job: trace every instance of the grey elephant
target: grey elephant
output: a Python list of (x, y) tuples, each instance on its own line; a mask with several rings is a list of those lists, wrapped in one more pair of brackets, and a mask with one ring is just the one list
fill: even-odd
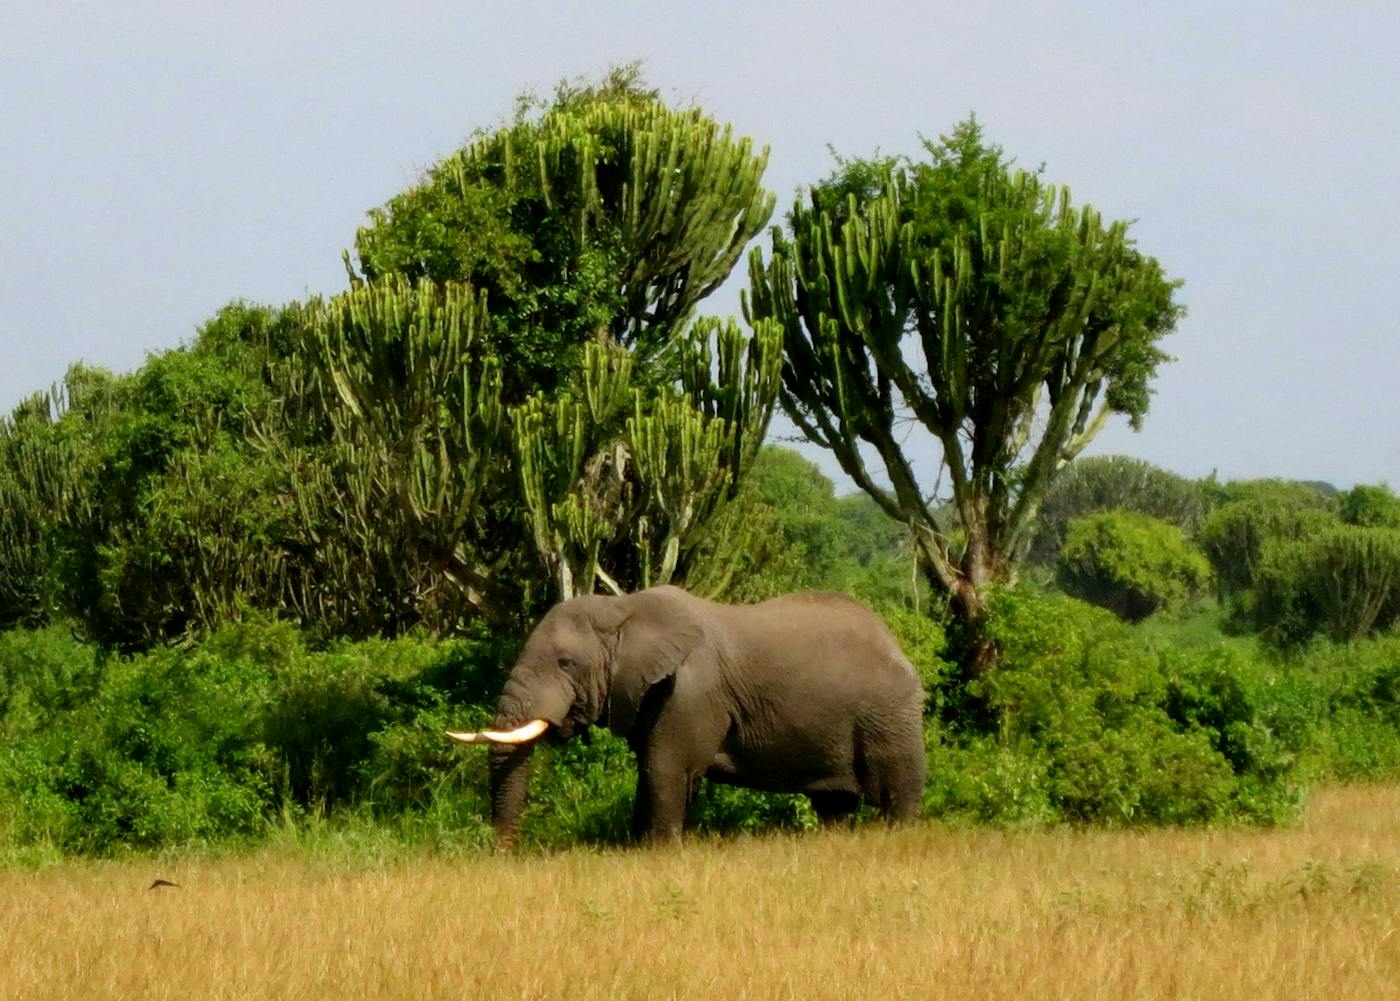
[(489, 743), (493, 825), (500, 847), (513, 843), (524, 802), (527, 765), (535, 743), (549, 733), (565, 738), (596, 723), (625, 738), (639, 761), (633, 833), (645, 841), (680, 837), (687, 804), (702, 778), (769, 791), (806, 793), (823, 824), (851, 818), (863, 799), (889, 819), (912, 818), (920, 809), (925, 773), (921, 720), (923, 693), (916, 671), (883, 623), (865, 607), (840, 593), (799, 593), (745, 606), (717, 605), (669, 585), (619, 597), (585, 595), (554, 606), (531, 633), (500, 697), (492, 730), (448, 735), (461, 743)]

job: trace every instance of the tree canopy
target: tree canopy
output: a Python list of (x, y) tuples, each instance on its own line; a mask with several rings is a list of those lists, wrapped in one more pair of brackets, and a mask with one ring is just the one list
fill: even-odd
[(566, 82), (548, 102), (523, 101), (512, 122), (482, 132), (371, 216), (358, 235), (349, 291), (273, 310), (232, 304), (204, 328), (193, 345), (154, 356), (132, 377), (82, 377), (60, 407), (41, 400), (0, 429), (0, 556), (15, 550), (0, 571), (0, 622), (42, 622), (59, 597), (101, 642), (131, 648), (203, 630), (255, 608), (287, 614), (327, 636), (457, 631), (481, 616), (502, 627), (527, 621), (546, 603), (578, 593), (675, 581), (702, 591), (723, 588), (749, 535), (727, 512), (764, 437), (777, 389), (780, 354), (777, 329), (695, 318), (695, 306), (719, 284), (771, 212), (773, 197), (760, 186), (766, 155), (697, 108), (670, 109), (626, 66), (595, 82)]
[(1187, 542), (1180, 528), (1161, 519), (1133, 511), (1117, 510), (1091, 514), (1071, 522), (1057, 561), (1056, 581), (1066, 593), (1108, 609), (1124, 620), (1136, 622), (1160, 610), (1179, 608), (1202, 591), (1210, 580), (1210, 566), (1204, 555)]
[(643, 84), (635, 65), (616, 69), (598, 82), (562, 83), (551, 103), (522, 101), (511, 124), (482, 133), (427, 171), (421, 181), (373, 212), (355, 240), (360, 276), (371, 282), (393, 272), (409, 280), (466, 281), (486, 294), (510, 403), (537, 389), (555, 389), (577, 363), (580, 345), (603, 337), (634, 351), (644, 363), (678, 334), (698, 302), (724, 282), (750, 240), (768, 223), (775, 199), (761, 184), (768, 154), (697, 108), (677, 109), (666, 106)]
[[(1113, 412), (1139, 427), (1147, 411), (1151, 380), (1166, 355), (1156, 346), (1182, 313), (1173, 296), (1178, 285), (1129, 238), (1127, 222), (1106, 223), (1092, 207), (1074, 207), (1068, 190), (1020, 169), (968, 119), (938, 141), (925, 141), (922, 159), (840, 160), (837, 171), (795, 203), (784, 226), (772, 229), (772, 254), (752, 253), (746, 310), (751, 320), (774, 319), (784, 328), (783, 409), (810, 440), (832, 450), (845, 472), (891, 516), (908, 525), (929, 575), (965, 620), (976, 619), (984, 585), (1009, 579), (1028, 542), (1033, 516), (1057, 472), (1081, 450)], [(905, 446), (911, 424), (925, 429), (941, 453), (940, 461), (923, 461)], [(946, 477), (952, 511), (941, 510), (937, 497)]]

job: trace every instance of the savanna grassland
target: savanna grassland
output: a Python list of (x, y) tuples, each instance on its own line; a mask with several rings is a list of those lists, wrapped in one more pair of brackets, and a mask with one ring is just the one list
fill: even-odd
[[(1124, 831), (1049, 829), (1004, 832), (937, 825), (690, 842), (677, 848), (451, 860), (437, 857), (354, 863), (273, 850), (242, 857), (74, 863), (32, 873), (0, 872), (0, 997), (7, 998), (522, 998), (1194, 998), (1394, 998), (1400, 984), (1400, 785), (1328, 789), (1315, 794), (1300, 823), (1289, 827)], [(146, 889), (157, 877), (179, 883), (178, 888)]]

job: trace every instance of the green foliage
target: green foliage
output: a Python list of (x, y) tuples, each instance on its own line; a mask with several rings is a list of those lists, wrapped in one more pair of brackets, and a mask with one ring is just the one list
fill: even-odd
[(321, 622), (337, 635), (397, 634), (418, 624), (441, 633), (479, 615), (505, 622), (507, 608), (518, 604), (507, 573), (494, 572), (521, 540), (519, 532), (502, 532), (513, 499), (507, 415), (502, 399), (500, 363), (484, 339), (487, 316), (482, 296), (468, 286), (420, 281), (416, 286), (392, 276), (325, 301), (314, 300), (302, 310), (298, 356), (283, 368), (281, 381), (294, 387), (306, 379), (300, 394), (327, 429), (323, 440), (304, 448), (275, 426), (265, 433), (283, 467), (300, 465), (290, 489), (297, 508), (297, 539), (317, 586), (293, 591), (289, 597), (303, 621)]
[(520, 836), (525, 845), (560, 848), (575, 842), (621, 844), (629, 839), (636, 777), (635, 759), (624, 741), (605, 731), (591, 731), (587, 741), (579, 740), (542, 748), (534, 757)]
[[(304, 633), (282, 622), (249, 622), (220, 629), (197, 645), (123, 657), (101, 656), (60, 627), (0, 634), (0, 853), (106, 854), (131, 848), (222, 846), (291, 839), (346, 852), (393, 842), (452, 852), (484, 850), (489, 843), (486, 755), (446, 742), (442, 730), (485, 725), (516, 645), (479, 630), (462, 639), (431, 642), (412, 637), (309, 648)], [(1261, 659), (1242, 644), (1157, 647), (1107, 613), (1069, 598), (1024, 591), (994, 591), (986, 623), (1002, 652), (1002, 668), (976, 683), (989, 717), (963, 712), (962, 675), (949, 660), (942, 625), (910, 609), (892, 610), (886, 618), (929, 690), (927, 814), (992, 823), (1190, 824), (1233, 821), (1272, 822), (1293, 817), (1307, 784), (1329, 778), (1376, 780), (1400, 776), (1400, 639), (1390, 637), (1341, 646), (1318, 644), (1288, 663)], [(634, 758), (622, 740), (595, 730), (590, 739), (543, 746), (535, 758), (522, 833), (527, 844), (549, 848), (627, 840), (635, 779)], [(707, 784), (690, 810), (690, 824), (709, 831), (812, 827), (814, 820), (804, 799)]]
[(8, 745), (22, 736), (42, 730), (54, 716), (85, 704), (98, 690), (102, 681), (104, 662), (95, 649), (78, 641), (69, 630), (57, 624), (34, 630), (16, 629), (0, 633), (0, 741)]
[(1299, 718), (1311, 726), (1314, 737), (1310, 750), (1317, 756), (1319, 772), (1349, 781), (1391, 780), (1400, 770), (1400, 640), (1393, 636), (1342, 647), (1321, 648), (1297, 665)]
[(1178, 527), (1150, 516), (1126, 511), (1111, 511), (1083, 517), (1071, 522), (1057, 561), (1056, 582), (1069, 594), (1109, 610), (1121, 618), (1134, 623), (1160, 610), (1178, 609), (1205, 589), (1210, 579), (1210, 566), (1204, 556), (1187, 542)]
[[(39, 625), (64, 612), (79, 617), (98, 600), (95, 576), (99, 545), (109, 524), (130, 501), (121, 478), (107, 475), (104, 439), (127, 394), (127, 386), (104, 371), (74, 365), (50, 394), (37, 394), (21, 404), (7, 420), (0, 421), (0, 624)], [(99, 477), (121, 488), (109, 497), (99, 490)]]
[(834, 487), (815, 465), (791, 450), (769, 445), (760, 450), (734, 501), (734, 514), (740, 523), (751, 527), (750, 542), (741, 555), (727, 593), (729, 600), (753, 602), (787, 592), (826, 586), (846, 539), (834, 512)]
[(1279, 479), (1227, 484), (1220, 492), (1222, 503), (1205, 519), (1197, 539), (1212, 566), (1220, 595), (1228, 605), (1231, 618), (1237, 625), (1251, 621), (1256, 579), (1268, 549), (1276, 544), (1307, 538), (1336, 523), (1335, 501), (1305, 485)]
[(1277, 646), (1293, 649), (1319, 634), (1340, 642), (1354, 641), (1394, 624), (1400, 615), (1400, 501), (1387, 487), (1359, 485), (1344, 493), (1319, 490), (1317, 485), (1275, 480), (1228, 484), (1219, 491), (1224, 502), (1205, 520), (1199, 539), (1216, 571), (1217, 581), (1233, 627), (1255, 629)]
[(1220, 822), (1231, 819), (1271, 822), (1292, 817), (1302, 798), (1294, 748), (1275, 738), (1267, 684), (1239, 682), (1241, 666), (1209, 652), (1167, 656), (1153, 651), (1107, 613), (1067, 598), (997, 590), (988, 608), (987, 633), (1001, 648), (1000, 669), (973, 683), (991, 714), (988, 728), (971, 726), (955, 695), (933, 695), (945, 710), (931, 721), (927, 807), (930, 812), (1007, 823), (1060, 820), (1120, 824)]
[(1400, 528), (1335, 525), (1307, 538), (1277, 543), (1265, 549), (1262, 564), (1256, 572), (1254, 623), (1264, 636), (1281, 646), (1294, 647), (1319, 633), (1336, 642), (1352, 642), (1400, 623)]
[(0, 732), (8, 748), (0, 760), (0, 844), (48, 844), (66, 852), (106, 854), (123, 847), (190, 846), (263, 836), (271, 825), (303, 817), (377, 810), (402, 822), (421, 815), (479, 836), (486, 817), (485, 764), (453, 754), (440, 729), (446, 719), (487, 718), (486, 701), (498, 691), (511, 650), (488, 636), (430, 645), (418, 640), (376, 641), (319, 652), (307, 650), (298, 631), (282, 623), (225, 627), (194, 649), (166, 648), (125, 658), (95, 662), (92, 649), (64, 641), (57, 631), (6, 634), (0, 641)]
[(744, 337), (733, 322), (689, 321), (695, 304), (718, 285), (771, 211), (772, 199), (759, 185), (765, 158), (699, 111), (670, 110), (642, 85), (635, 67), (623, 67), (598, 84), (564, 84), (547, 106), (524, 102), (511, 126), (481, 135), (371, 217), (357, 239), (361, 272), (351, 293), (308, 311), (313, 331), (306, 351), (331, 432), (331, 447), (313, 455), (295, 493), (315, 526), (314, 549), (334, 550), (316, 596), (360, 595), (357, 610), (337, 631), (362, 634), (422, 624), (442, 633), (480, 615), (498, 626), (526, 622), (548, 601), (604, 589), (626, 590), (674, 580), (708, 593), (725, 588), (747, 538), (724, 513), (761, 442), (773, 404), (780, 360), (775, 329)]
[(1204, 485), (1140, 460), (1124, 456), (1082, 457), (1068, 465), (1056, 478), (1038, 512), (1036, 532), (1028, 553), (1028, 561), (1041, 564), (1053, 564), (1065, 540), (1071, 522), (1087, 515), (1117, 510), (1127, 511), (1156, 518), (1176, 526), (1189, 538), (1197, 531), (1207, 511), (1207, 491)]
[(1342, 494), (1339, 499), (1338, 514), (1343, 522), (1362, 527), (1400, 529), (1400, 498), (1385, 484), (1371, 485), (1357, 484), (1349, 491)]
[(529, 391), (562, 389), (582, 345), (604, 337), (649, 359), (679, 333), (697, 303), (724, 281), (744, 248), (769, 220), (774, 198), (760, 186), (767, 156), (699, 110), (668, 109), (644, 84), (636, 67), (623, 67), (597, 84), (563, 84), (551, 104), (523, 102), (510, 126), (476, 136), (471, 143), (430, 169), (419, 183), (370, 213), (370, 224), (356, 235), (360, 269), (371, 283), (393, 272), (409, 278), (468, 282), (488, 295), (509, 402), (520, 402)]
[[(888, 607), (880, 613), (904, 652), (915, 666), (925, 690), (933, 697), (941, 694), (953, 678), (954, 666), (947, 658), (949, 645), (944, 625), (933, 617), (908, 607)], [(930, 701), (929, 708), (933, 713), (941, 712), (940, 703)]]
[(18, 551), (0, 561), (0, 622), (6, 619), (6, 581), (14, 572), (23, 575), (28, 613), (11, 613), (9, 620), (35, 624), (63, 614), (100, 642), (123, 648), (142, 646), (211, 624), (278, 587), (287, 574), (276, 546), (288, 521), (278, 469), (269, 465), (251, 440), (251, 417), (273, 403), (263, 373), (274, 352), (286, 350), (288, 327), (286, 313), (233, 304), (208, 323), (200, 344), (152, 356), (138, 373), (120, 378), (75, 366), (54, 395), (29, 401), (0, 432), (0, 494), (11, 493), (13, 503), (0, 505), (0, 548), (8, 537), (24, 539)]
[(833, 485), (816, 464), (790, 449), (769, 445), (760, 452), (742, 488), (739, 501), (745, 509), (744, 522), (756, 524), (748, 551), (754, 558), (731, 578), (730, 599), (755, 600), (798, 589), (830, 589), (844, 591), (881, 610), (927, 604), (906, 529), (862, 493), (836, 498)]
[[(759, 185), (766, 156), (696, 109), (670, 110), (645, 88), (635, 67), (619, 68), (597, 84), (562, 84), (552, 104), (522, 105), (514, 123), (482, 135), (372, 217), (359, 235), (361, 273), (351, 291), (276, 311), (235, 303), (210, 320), (192, 346), (154, 356), (138, 372), (118, 379), (76, 368), (60, 393), (29, 401), (0, 431), (0, 625), (37, 625), (63, 613), (101, 644), (129, 652), (214, 629), (251, 611), (293, 616), (323, 637), (398, 635), (420, 627), (442, 636), (478, 620), (521, 626), (553, 597), (569, 595), (556, 572), (561, 550), (593, 561), (605, 581), (626, 589), (673, 579), (706, 591), (728, 587), (748, 537), (724, 513), (762, 440), (779, 378), (776, 330), (742, 337), (734, 323), (692, 322), (693, 307), (725, 278), (750, 238), (767, 222), (773, 198)], [(583, 425), (571, 406), (592, 391), (585, 356), (624, 354), (633, 374), (611, 422)], [(597, 511), (593, 471), (622, 487), (609, 510)], [(581, 591), (595, 588), (594, 564), (576, 567)], [(548, 444), (535, 433), (548, 424), (562, 439)]]
[(277, 776), (255, 731), (258, 709), (268, 697), (261, 678), (232, 663), (213, 659), (193, 667), (175, 652), (160, 652), (140, 661), (111, 664), (94, 699), (50, 719), (49, 724), (14, 743), (0, 767), (0, 796), (11, 809), (10, 839), (19, 843), (44, 841), (71, 852), (106, 853), (118, 846), (149, 847), (186, 844), (253, 833), (259, 829), (269, 808)]
[[(908, 525), (925, 566), (965, 620), (977, 619), (981, 586), (1009, 579), (1029, 537), (1033, 516), (1059, 468), (1082, 449), (1112, 411), (1138, 426), (1146, 413), (1149, 383), (1164, 356), (1155, 343), (1173, 328), (1181, 308), (1172, 301), (1177, 285), (1127, 237), (1127, 223), (1105, 224), (1092, 208), (1072, 208), (1068, 190), (1045, 184), (1038, 175), (1014, 170), (1000, 148), (986, 143), (977, 121), (970, 119), (936, 142), (926, 142), (923, 161), (848, 161), (791, 209), (786, 230), (774, 229), (772, 257), (751, 256), (749, 316), (777, 320), (786, 332), (782, 408), (810, 440), (832, 450), (842, 467), (887, 513)], [(931, 500), (942, 477), (918, 468), (904, 447), (910, 415), (938, 443), (952, 490), (956, 523)], [(885, 475), (867, 465), (873, 451)]]
[(623, 592), (682, 580), (698, 593), (713, 594), (725, 590), (751, 535), (746, 526), (724, 516), (761, 443), (771, 414), (781, 360), (777, 331), (766, 324), (746, 338), (735, 323), (699, 320), (672, 343), (680, 385), (648, 389), (635, 384), (633, 358), (621, 348), (588, 345), (578, 388), (551, 398), (540, 393), (512, 412), (518, 463), (534, 544), (561, 600), (593, 591), (597, 583)]
[(42, 624), (53, 612), (58, 599), (51, 569), (58, 552), (56, 535), (67, 499), (78, 482), (71, 456), (72, 448), (56, 421), (55, 410), (61, 410), (62, 400), (38, 393), (20, 405), (8, 419), (0, 420), (0, 629), (18, 625), (31, 626)]

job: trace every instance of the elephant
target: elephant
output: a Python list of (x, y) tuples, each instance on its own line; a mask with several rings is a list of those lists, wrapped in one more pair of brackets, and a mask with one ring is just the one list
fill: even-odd
[(852, 821), (862, 800), (892, 821), (915, 816), (921, 807), (925, 770), (922, 730), (923, 691), (917, 673), (883, 622), (864, 606), (842, 593), (792, 593), (749, 605), (726, 605), (705, 600), (669, 585), (620, 596), (582, 595), (553, 606), (532, 631), (504, 686), (490, 730), (447, 733), (455, 741), (489, 745), (492, 822), (498, 847), (513, 845), (523, 807), (528, 763), (535, 745), (545, 737), (566, 739), (596, 723), (625, 738), (639, 763), (632, 832), (639, 841), (675, 840), (681, 836), (687, 806), (703, 778), (767, 791), (805, 793), (823, 825)]

